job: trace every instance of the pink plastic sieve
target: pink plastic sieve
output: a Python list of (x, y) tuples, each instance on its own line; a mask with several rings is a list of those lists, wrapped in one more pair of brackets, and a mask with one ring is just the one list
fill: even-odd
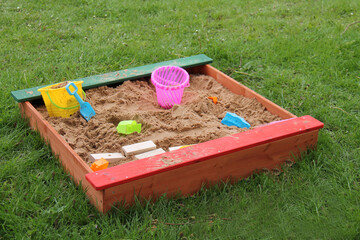
[(182, 99), (183, 93), (185, 87), (189, 87), (189, 75), (186, 70), (176, 66), (165, 66), (156, 69), (152, 72), (151, 77), (151, 81), (156, 89), (157, 98), (159, 105), (163, 108), (168, 109), (172, 108), (176, 104), (180, 104)]

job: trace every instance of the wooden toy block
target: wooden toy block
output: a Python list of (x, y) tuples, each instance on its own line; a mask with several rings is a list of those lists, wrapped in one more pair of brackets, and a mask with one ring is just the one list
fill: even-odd
[(135, 156), (136, 159), (141, 159), (154, 156), (162, 153), (166, 153), (165, 152), (162, 148), (158, 148), (160, 149), (157, 149), (150, 151), (140, 154), (136, 155)]
[(149, 140), (151, 141), (147, 141), (134, 144), (130, 145), (124, 146), (122, 148), (124, 152), (125, 156), (134, 155), (150, 151), (156, 149), (156, 146), (153, 141)]
[(172, 151), (180, 149), (182, 146), (176, 146), (174, 147), (170, 147), (169, 146), (168, 151)]
[(120, 160), (126, 159), (124, 155), (120, 153), (101, 153), (99, 154), (90, 154), (90, 156), (89, 157), (92, 162), (96, 162), (95, 161), (100, 159), (103, 158), (105, 159), (110, 163)]

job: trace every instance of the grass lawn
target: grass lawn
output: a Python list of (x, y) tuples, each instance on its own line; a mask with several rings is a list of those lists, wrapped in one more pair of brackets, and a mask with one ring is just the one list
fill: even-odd
[[(0, 227), (0, 239), (18, 238), (47, 239), (229, 239), (360, 239), (360, 22), (360, 2), (356, 0), (324, 0), (310, 1), (302, 0), (254, 1), (218, 0), (198, 1), (82, 0), (76, 1), (0, 0)], [(137, 205), (129, 209), (114, 209), (106, 215), (100, 214), (88, 201), (82, 189), (73, 183), (37, 133), (29, 129), (27, 123), (21, 117), (16, 103), (10, 95), (11, 91), (139, 66), (202, 53), (213, 58), (215, 67), (298, 116), (310, 115), (325, 123), (325, 127), (320, 132), (317, 151), (311, 152), (299, 162), (279, 175), (260, 174), (233, 185), (226, 184), (201, 191), (195, 196), (174, 200), (160, 199), (156, 204)]]

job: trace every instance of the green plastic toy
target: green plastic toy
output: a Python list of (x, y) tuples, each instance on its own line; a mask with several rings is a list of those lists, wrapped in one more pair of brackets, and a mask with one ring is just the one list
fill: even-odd
[(141, 124), (139, 124), (134, 120), (124, 120), (126, 121), (120, 121), (117, 127), (117, 132), (121, 134), (125, 134), (127, 135), (132, 133), (135, 132), (141, 133)]

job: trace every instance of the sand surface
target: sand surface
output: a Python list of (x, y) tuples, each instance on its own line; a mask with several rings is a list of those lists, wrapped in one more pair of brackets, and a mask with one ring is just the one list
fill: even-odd
[[(80, 156), (90, 165), (89, 153), (102, 153), (121, 152), (122, 146), (149, 140), (154, 141), (158, 148), (163, 148), (166, 152), (169, 147), (184, 145), (195, 144), (248, 130), (243, 128), (229, 127), (220, 123), (226, 112), (232, 112), (242, 117), (254, 127), (282, 119), (267, 111), (264, 107), (254, 99), (250, 99), (234, 94), (222, 86), (209, 76), (199, 75), (191, 75), (189, 87), (185, 89), (181, 105), (176, 105), (171, 109), (167, 110), (163, 109), (158, 105), (154, 86), (147, 80), (127, 81), (116, 87), (100, 87), (86, 91), (86, 101), (90, 103), (97, 114), (88, 122), (77, 112), (69, 118), (57, 118), (48, 116), (45, 106), (39, 106), (38, 110)], [(115, 128), (119, 122), (125, 120), (135, 120), (143, 125), (141, 133), (134, 133), (130, 135), (120, 135)], [(111, 164), (111, 166), (133, 160), (132, 156), (123, 161)], [(216, 105), (208, 96), (215, 96), (219, 99)]]

